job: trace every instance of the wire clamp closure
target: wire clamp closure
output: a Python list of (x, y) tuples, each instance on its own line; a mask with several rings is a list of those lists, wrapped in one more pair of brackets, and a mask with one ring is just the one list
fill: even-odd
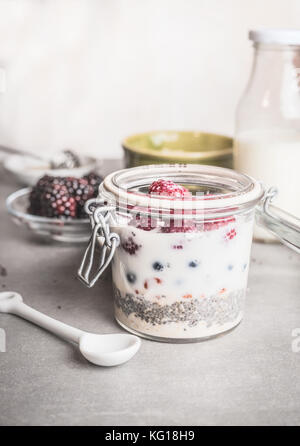
[[(85, 209), (90, 218), (93, 230), (92, 229), (92, 234), (82, 260), (78, 273), (79, 279), (89, 288), (93, 287), (96, 282), (108, 266), (113, 258), (116, 249), (120, 243), (120, 239), (118, 234), (111, 232), (108, 221), (110, 217), (110, 212), (115, 208), (112, 206), (107, 206), (103, 199), (90, 199), (85, 205)], [(97, 243), (101, 244), (101, 249), (99, 263), (94, 274), (92, 272), (95, 268), (95, 252)]]

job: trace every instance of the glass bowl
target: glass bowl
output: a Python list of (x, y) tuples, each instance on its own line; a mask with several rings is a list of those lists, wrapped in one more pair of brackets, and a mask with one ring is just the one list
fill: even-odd
[(83, 219), (59, 219), (36, 216), (28, 213), (27, 210), (29, 202), (29, 196), (32, 188), (23, 188), (9, 195), (6, 201), (7, 210), (16, 224), (24, 226), (33, 233), (41, 238), (51, 241), (66, 243), (86, 243), (90, 237), (90, 222), (89, 218)]

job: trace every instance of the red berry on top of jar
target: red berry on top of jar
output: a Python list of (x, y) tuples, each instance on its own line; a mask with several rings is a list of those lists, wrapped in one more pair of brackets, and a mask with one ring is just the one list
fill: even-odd
[(188, 189), (181, 185), (179, 185), (170, 180), (162, 179), (157, 179), (159, 180), (155, 181), (150, 185), (148, 190), (149, 194), (153, 195), (166, 196), (180, 198), (184, 197), (191, 196), (191, 194)]

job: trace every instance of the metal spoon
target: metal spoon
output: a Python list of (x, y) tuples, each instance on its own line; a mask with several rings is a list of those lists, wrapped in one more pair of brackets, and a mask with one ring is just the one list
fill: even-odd
[(59, 152), (58, 152), (51, 157), (49, 161), (51, 169), (68, 169), (77, 168), (81, 166), (81, 163), (79, 158), (77, 154), (72, 150), (68, 149), (65, 149)]
[(32, 322), (65, 339), (79, 344), (79, 350), (86, 359), (94, 364), (102, 366), (115, 366), (123, 363), (129, 360), (136, 354), (140, 347), (141, 343), (140, 339), (136, 336), (128, 334), (110, 334), (102, 335), (85, 332), (63, 323), (43, 314), (28, 306), (24, 303), (21, 295), (15, 292), (0, 292), (0, 312), (14, 314)]
[(65, 149), (55, 153), (49, 158), (43, 156), (39, 154), (33, 153), (28, 151), (24, 151), (4, 146), (0, 146), (0, 151), (7, 153), (21, 155), (25, 156), (29, 156), (35, 159), (41, 160), (49, 165), (51, 169), (70, 169), (77, 168), (81, 166), (81, 162), (79, 156), (73, 150), (69, 149)]

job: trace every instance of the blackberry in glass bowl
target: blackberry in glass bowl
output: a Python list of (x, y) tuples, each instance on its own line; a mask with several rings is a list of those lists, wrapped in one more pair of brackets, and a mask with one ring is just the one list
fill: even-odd
[(67, 243), (83, 243), (89, 240), (90, 234), (89, 219), (85, 212), (84, 207), (86, 201), (96, 196), (99, 185), (103, 179), (97, 174), (93, 172), (82, 178), (70, 177), (62, 177), (45, 175), (37, 181), (36, 185), (31, 188), (26, 188), (16, 191), (7, 198), (6, 203), (9, 214), (12, 215), (13, 221), (19, 225), (23, 225), (36, 235), (50, 241), (55, 241)]

